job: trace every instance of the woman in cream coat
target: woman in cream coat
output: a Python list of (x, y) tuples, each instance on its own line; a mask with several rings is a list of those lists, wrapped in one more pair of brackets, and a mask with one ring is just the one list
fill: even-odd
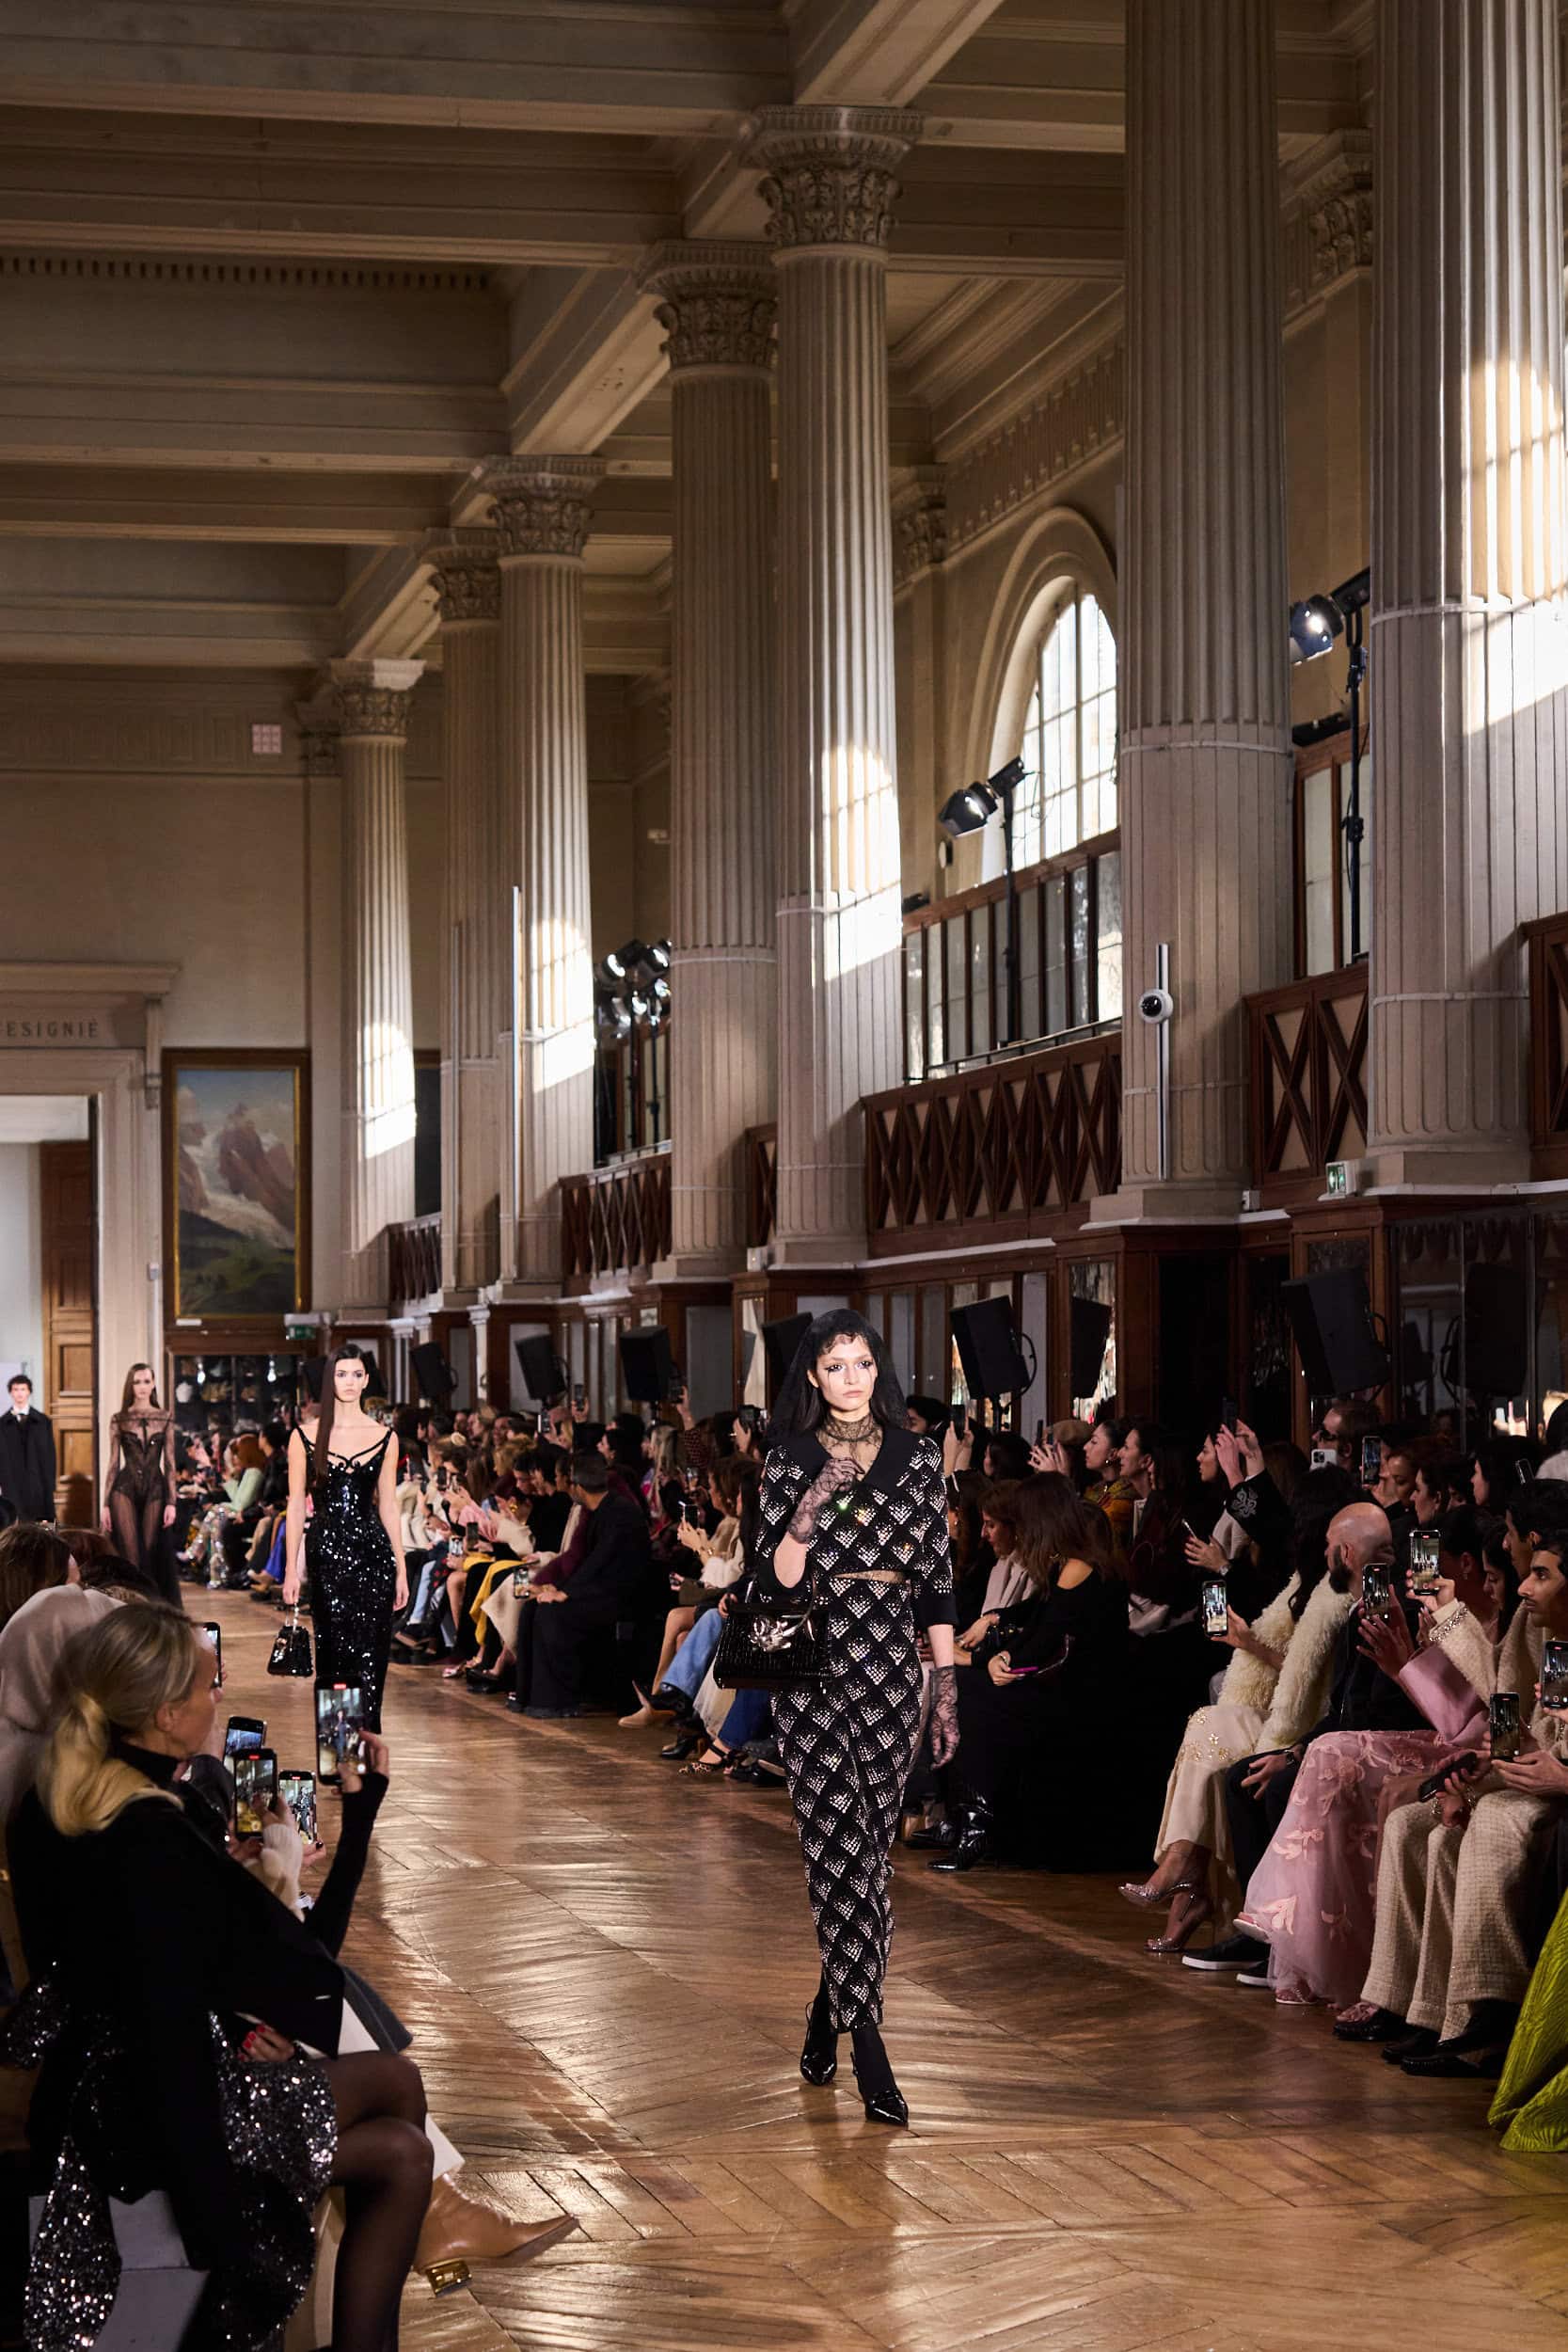
[[(1240, 1904), (1241, 1893), (1232, 1867), (1224, 1796), (1227, 1768), (1248, 1756), (1289, 1746), (1318, 1723), (1328, 1692), (1337, 1638), (1352, 1606), (1350, 1595), (1334, 1592), (1327, 1580), (1324, 1542), (1328, 1523), (1342, 1502), (1345, 1483), (1332, 1470), (1310, 1473), (1296, 1496), (1295, 1574), (1248, 1628), (1232, 1610), (1226, 1641), (1235, 1652), (1215, 1702), (1192, 1714), (1169, 1777), (1152, 1879), (1119, 1890), (1137, 1908), (1169, 1907), (1164, 1934), (1149, 1940), (1147, 1948), (1157, 1957), (1180, 1953), (1200, 1925), (1217, 1915), (1223, 1928)], [(1317, 1483), (1332, 1482), (1332, 1492), (1316, 1493)]]

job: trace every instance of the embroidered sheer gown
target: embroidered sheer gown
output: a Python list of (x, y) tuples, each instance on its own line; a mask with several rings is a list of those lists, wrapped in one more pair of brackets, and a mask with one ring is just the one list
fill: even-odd
[(169, 1588), (167, 1597), (179, 1601), (178, 1581), (166, 1563), (164, 1511), (175, 1499), (174, 1420), (171, 1411), (150, 1409), (141, 1413), (123, 1409), (111, 1418), (109, 1469), (106, 1495), (112, 1537), (120, 1557), (158, 1572)]

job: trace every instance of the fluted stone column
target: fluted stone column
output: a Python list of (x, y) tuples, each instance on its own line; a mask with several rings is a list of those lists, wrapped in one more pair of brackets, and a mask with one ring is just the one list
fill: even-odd
[[(1122, 1192), (1102, 1207), (1119, 1217), (1233, 1213), (1247, 1177), (1247, 1021), (1239, 998), (1287, 977), (1291, 969), (1291, 758), (1289, 733), (1277, 142), (1272, 13), (1250, 0), (1209, 0), (1197, 9), (1131, 0), (1127, 10), (1128, 429), (1120, 675), (1125, 998)], [(1136, 1018), (1136, 994), (1154, 983), (1158, 945), (1170, 949), (1169, 1148), (1163, 1180), (1158, 1139), (1159, 1032)]]
[(414, 1216), (415, 1094), (404, 771), (404, 751), (413, 689), (423, 671), (421, 661), (341, 660), (331, 665), (339, 728), (343, 839), (341, 997), (345, 1305), (385, 1307), (388, 1297), (386, 1228)]
[(1558, 12), (1554, 0), (1379, 0), (1375, 23), (1372, 603), (1370, 651), (1372, 755), (1370, 1139), (1377, 1184), (1485, 1184), (1528, 1173), (1527, 970), (1520, 924), (1568, 903), (1564, 704), (1564, 383)]
[(766, 250), (743, 245), (682, 244), (657, 247), (642, 280), (660, 294), (671, 366), (673, 475), (672, 802), (673, 1030), (671, 1042), (672, 1259), (667, 1275), (708, 1275), (733, 1270), (744, 1252), (743, 1131), (774, 1118), (777, 1071), (776, 870), (777, 715), (774, 695), (774, 603), (770, 373), (776, 293)]
[(511, 897), (502, 861), (499, 661), (500, 586), (494, 534), (467, 532), (432, 551), (439, 600), (443, 686), (446, 870), (442, 954), (442, 1246), (444, 1292), (470, 1293), (499, 1278), (502, 1120), (499, 1042), (510, 1023)]
[(582, 556), (591, 516), (590, 496), (602, 469), (595, 459), (563, 456), (506, 458), (487, 467), (483, 479), (493, 499), (501, 572), (500, 676), (503, 875), (519, 889), (515, 1040), (504, 1036), (503, 1098), (515, 1096), (500, 1206), (501, 1280), (534, 1295), (554, 1295), (562, 1271), (559, 1180), (592, 1168), (594, 1049), (585, 698), (582, 632)]
[(888, 460), (885, 265), (898, 167), (921, 131), (920, 118), (905, 111), (811, 106), (763, 109), (755, 120), (751, 151), (762, 167), (779, 287), (779, 617), (780, 621), (779, 959), (780, 1051), (777, 1253), (781, 1263), (839, 1265), (864, 1253), (863, 1096), (901, 1079), (900, 879), (893, 660), (893, 584)]

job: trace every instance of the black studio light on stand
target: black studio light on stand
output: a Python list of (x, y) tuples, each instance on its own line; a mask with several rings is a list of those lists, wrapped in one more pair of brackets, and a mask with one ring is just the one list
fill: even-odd
[[(673, 1005), (670, 977), (673, 954), (669, 939), (647, 944), (635, 937), (602, 959), (594, 975), (595, 1034), (600, 1050), (595, 1095), (596, 1158), (603, 1160), (623, 1147), (615, 1095), (622, 1047), (629, 1051), (629, 1101), (625, 1148), (660, 1141), (666, 1088), (661, 1091), (660, 1042), (669, 1027)], [(639, 1135), (638, 1104), (645, 1105), (649, 1130), (646, 1137)]]
[(1022, 1025), (1019, 962), (1017, 952), (1017, 897), (1014, 853), (1013, 801), (1017, 789), (1028, 773), (1022, 756), (1011, 760), (984, 783), (974, 782), (954, 792), (939, 811), (937, 822), (949, 838), (955, 840), (982, 830), (1000, 810), (1002, 814), (1006, 905), (1006, 943), (1004, 952), (1006, 1027), (1003, 1045), (1018, 1042)]
[[(1354, 963), (1361, 957), (1361, 846), (1367, 830), (1360, 807), (1361, 698), (1368, 670), (1363, 618), (1370, 600), (1370, 568), (1365, 567), (1327, 595), (1314, 595), (1294, 604), (1289, 628), (1291, 663), (1295, 667), (1324, 656), (1340, 634), (1346, 637), (1350, 746), (1348, 799), (1341, 825), (1344, 840), (1350, 961)], [(1298, 749), (1307, 747), (1342, 730), (1348, 721), (1337, 713), (1330, 719), (1308, 723), (1291, 731)]]

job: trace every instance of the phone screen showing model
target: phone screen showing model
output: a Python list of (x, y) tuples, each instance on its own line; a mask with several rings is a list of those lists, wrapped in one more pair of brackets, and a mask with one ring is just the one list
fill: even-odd
[(302, 1839), (309, 1845), (318, 1842), (316, 1776), (309, 1772), (287, 1771), (279, 1776), (279, 1789), (282, 1800), (292, 1815)]
[(318, 1685), (315, 1692), (317, 1725), (318, 1774), (322, 1780), (335, 1783), (340, 1779), (342, 1762), (359, 1762), (364, 1712), (362, 1692), (356, 1687)]

